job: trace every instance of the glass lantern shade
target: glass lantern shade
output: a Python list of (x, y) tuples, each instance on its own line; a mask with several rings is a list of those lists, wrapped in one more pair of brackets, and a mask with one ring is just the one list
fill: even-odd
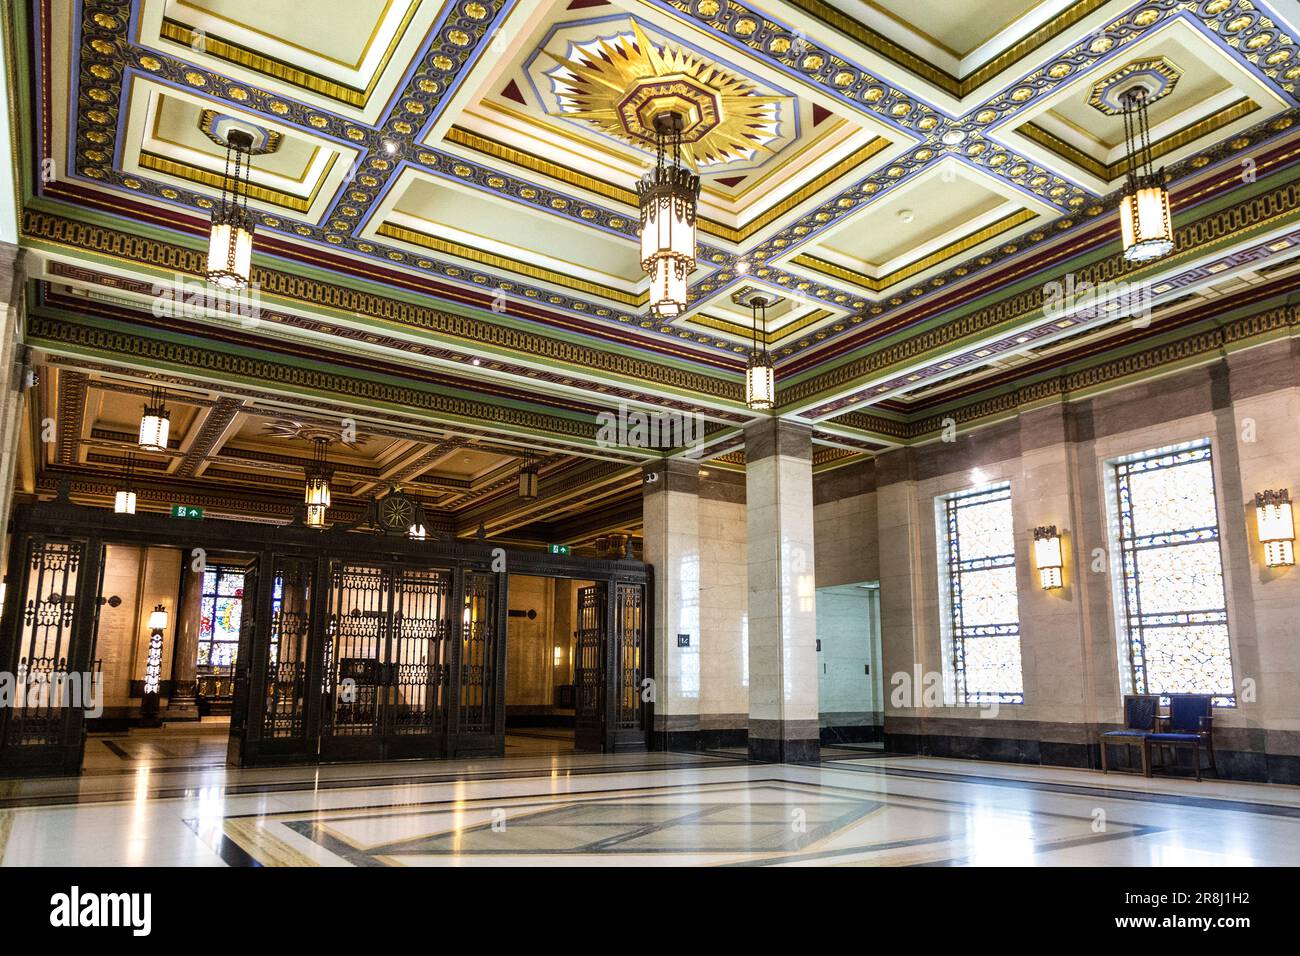
[(769, 354), (763, 351), (752, 353), (746, 373), (746, 403), (749, 408), (755, 410), (766, 410), (772, 408), (775, 400), (775, 371)]
[(164, 451), (168, 448), (169, 426), (169, 411), (160, 404), (145, 406), (140, 423), (138, 437), (138, 444), (143, 449), (151, 451)]
[(1169, 194), (1161, 185), (1146, 185), (1125, 196), (1120, 206), (1122, 239), (1125, 260), (1138, 262), (1152, 260), (1166, 255), (1173, 250), (1174, 244)]
[(232, 208), (224, 212), (214, 211), (210, 234), (207, 264), (207, 277), (209, 282), (227, 289), (239, 289), (248, 286), (251, 269), (251, 256), (253, 241), (253, 227), (251, 221), (242, 209)]

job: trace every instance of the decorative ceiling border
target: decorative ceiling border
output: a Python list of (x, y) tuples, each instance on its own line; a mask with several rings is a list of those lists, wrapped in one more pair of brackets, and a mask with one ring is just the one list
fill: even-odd
[(997, 54), (964, 77), (959, 78), (939, 69), (863, 23), (821, 0), (788, 0), (792, 5), (948, 93), (962, 99), (1014, 63), (1018, 62), (1106, 4), (1110, 0), (1079, 0), (1024, 38)]
[[(880, 373), (891, 366), (909, 364), (926, 355), (1034, 315), (1044, 316), (1045, 290), (1041, 282), (999, 302), (881, 348), (867, 356), (854, 360), (778, 391), (778, 407), (792, 405), (832, 388)], [(1236, 235), (1294, 216), (1300, 203), (1300, 183), (1294, 180), (1202, 218), (1179, 226), (1175, 231), (1175, 255), (1189, 255)], [(1119, 251), (1093, 262), (1071, 268), (1076, 284), (1130, 281), (1142, 278), (1143, 269), (1133, 270)], [(879, 384), (803, 410), (801, 414), (819, 418), (870, 399), (875, 392), (900, 386)], [(1044, 322), (1038, 330), (1014, 329), (1015, 338), (998, 343), (981, 340), (979, 348), (1000, 351), (1026, 344), (1018, 339), (1026, 335), (1044, 335), (1052, 331), (1051, 322)], [(949, 368), (932, 367), (929, 374), (947, 373), (958, 359), (946, 358)], [(921, 373), (909, 373), (908, 384), (914, 386)]]
[[(482, 37), (488, 34), (485, 24), (508, 11), (509, 5), (495, 6), (472, 3), (459, 6), (461, 17), (449, 26), (445, 23), (433, 32), (441, 52), (421, 51), (420, 66), (407, 88), (414, 98), (401, 102), (401, 112), (412, 117), (424, 117), (425, 129), (432, 122), (444, 98), (447, 85), (455, 86), (458, 62), (467, 64), (478, 51)], [(325, 132), (334, 137), (344, 136), (353, 143), (364, 143), (368, 154), (372, 153), (375, 143), (382, 140), (356, 125), (320, 112), (301, 107), (260, 91), (246, 89), (223, 78), (204, 74), (178, 61), (170, 61), (134, 48), (126, 50), (129, 45), (123, 40), (119, 45), (134, 58), (138, 69), (152, 68), (175, 76), (174, 84), (200, 88), (208, 95), (214, 95), (238, 103), (242, 109), (268, 109), (273, 116), (297, 122), (306, 129)], [(742, 43), (775, 63), (779, 62), (791, 74), (825, 83), (828, 70), (826, 56), (809, 47), (805, 38), (794, 36), (798, 43), (787, 46), (790, 36), (772, 34), (764, 41), (764, 29), (759, 29), (758, 23), (740, 16), (734, 23), (733, 33), (728, 35), (733, 43)], [(1228, 43), (1248, 47), (1248, 52), (1242, 56), (1247, 61), (1263, 61), (1265, 65), (1257, 71), (1290, 92), (1294, 91), (1290, 69), (1286, 70), (1287, 76), (1279, 80), (1283, 64), (1273, 59), (1284, 52), (1290, 57), (1290, 38), (1267, 30), (1271, 22), (1266, 17), (1250, 19), (1243, 24), (1240, 16), (1227, 23), (1211, 25), (1216, 36), (1226, 34)], [(907, 97), (897, 98), (898, 91), (875, 86), (864, 89), (863, 101), (879, 112), (899, 115), (881, 117), (898, 128), (912, 128), (914, 133), (924, 133), (928, 136), (926, 161), (948, 148), (937, 141), (943, 124), (936, 119), (934, 125), (927, 122), (937, 115), (932, 108), (918, 109), (915, 117), (911, 108), (903, 109), (909, 101)], [(1179, 10), (1191, 17), (1192, 6), (1207, 16), (1212, 11), (1222, 12), (1243, 5), (1244, 0), (1235, 5), (1225, 0), (1205, 0), (1201, 5), (1164, 1), (1161, 12), (1152, 7), (1134, 14), (1131, 10), (1132, 23), (1122, 18), (1113, 22), (1106, 30), (1119, 30), (1124, 35), (1118, 40), (1112, 35), (1108, 44), (1094, 38), (1087, 53), (1095, 59), (1103, 57), (1121, 40), (1125, 42), (1162, 23)], [(358, 178), (368, 190), (382, 190), (391, 179), (391, 164), (380, 155), (371, 155), (369, 166)], [(378, 192), (354, 189), (345, 208), (337, 208), (331, 225), (339, 230), (346, 226), (354, 230), (360, 219), (354, 222), (349, 219), (353, 211), (362, 216), (359, 195), (378, 196)], [(812, 338), (803, 340), (781, 350), (781, 356), (793, 355), (796, 351), (809, 348), (849, 330), (850, 324), (845, 323), (824, 331)], [(959, 154), (963, 162), (984, 168), (991, 163), (991, 158), (978, 159), (986, 150), (986, 144), (972, 141)], [(717, 15), (721, 8), (717, 0), (699, 0), (693, 4), (667, 3), (661, 1), (658, 5), (675, 9), (692, 5), (703, 16)], [(1048, 68), (1038, 85), (1045, 89), (1074, 72), (1077, 66), (1056, 64), (1061, 68)], [(589, 303), (571, 302), (552, 296), (552, 304), (566, 309), (600, 315), (600, 310)], [(114, 42), (97, 36), (87, 46), (97, 54), (108, 55), (118, 49)], [(105, 14), (104, 19), (92, 20), (91, 29), (109, 31), (120, 27), (121, 23), (110, 14)], [(642, 320), (642, 327), (653, 328), (660, 333), (684, 338), (683, 332)], [(734, 262), (734, 257), (715, 252), (702, 258), (724, 266)], [(410, 119), (395, 120), (390, 116), (388, 122), (397, 133), (414, 128)], [(708, 336), (695, 336), (695, 343), (720, 349), (729, 346), (721, 340), (710, 341)], [(775, 280), (799, 288), (799, 279), (769, 271)], [(382, 253), (394, 261), (402, 261), (403, 252), (375, 247), (374, 253)], [(127, 4), (111, 0), (98, 0), (98, 6), (123, 10)], [(853, 296), (841, 293), (826, 302), (841, 305)], [(699, 291), (707, 295), (720, 287), (711, 279)], [(474, 275), (472, 281), (490, 285), (492, 276)], [(453, 78), (444, 83), (431, 77), (437, 70)], [(832, 82), (827, 90), (843, 97), (844, 88)], [(725, 11), (729, 14), (744, 8), (728, 0)], [(821, 296), (823, 290), (810, 287), (799, 291)], [(417, 260), (416, 268), (431, 268), (436, 264)], [(1268, 32), (1269, 43), (1255, 43)], [(448, 44), (454, 48), (455, 57), (447, 57)], [(304, 117), (291, 116), (295, 110), (305, 110)], [(993, 124), (998, 118), (992, 114), (986, 121)], [(767, 43), (766, 52), (759, 49), (761, 41)], [(618, 316), (618, 321), (631, 321), (631, 317)], [(796, 50), (804, 54), (801, 58), (791, 56)], [(803, 235), (812, 235), (815, 229), (809, 227)], [(464, 276), (448, 276), (453, 279), (463, 281)], [(977, 122), (985, 122), (978, 113), (975, 118)], [(347, 240), (336, 240), (336, 244), (344, 244)], [(1001, 156), (999, 146), (993, 152)], [(843, 79), (836, 74), (832, 79)], [(1030, 88), (1030, 99), (1035, 92)]]
[[(971, 428), (1045, 402), (1085, 397), (1090, 393), (1112, 388), (1135, 376), (1157, 375), (1280, 335), (1294, 336), (1300, 333), (1300, 316), (1293, 307), (1278, 306), (1223, 321), (1205, 313), (1183, 324), (1200, 323), (1201, 327), (1183, 337), (1169, 338), (1178, 331), (1151, 327), (1133, 332), (1131, 352), (1109, 358), (1102, 356), (1087, 366), (1040, 374), (1038, 378), (980, 396), (963, 403), (943, 403), (936, 411), (925, 410), (896, 419), (864, 410), (844, 413), (822, 424), (854, 429), (871, 437), (879, 437), (909, 446), (933, 439), (952, 423)], [(1033, 375), (1033, 370), (1021, 369), (1016, 377), (1023, 379)], [(1140, 340), (1166, 339), (1145, 345)]]
[[(1016, 128), (1017, 132), (1050, 152), (1107, 182), (1112, 182), (1128, 172), (1132, 161), (1128, 157), (1106, 165), (1030, 121)], [(1157, 160), (1189, 143), (1234, 123), (1259, 110), (1260, 106), (1247, 96), (1213, 114), (1151, 144), (1151, 158)]]
[[(409, 330), (418, 330), (547, 360), (575, 368), (600, 371), (738, 403), (743, 400), (738, 362), (735, 367), (736, 380), (672, 367), (433, 308), (414, 304), (302, 276), (255, 266), (253, 276), (261, 294), (386, 321)], [(205, 268), (204, 252), (46, 213), (26, 209), (22, 221), (24, 238), (149, 266), (175, 274), (199, 277)], [(636, 347), (636, 340), (628, 339), (623, 343)]]
[(228, 354), (197, 343), (189, 344), (123, 330), (103, 328), (52, 316), (28, 314), (26, 337), (28, 344), (57, 351), (71, 348), (74, 352), (114, 357), (131, 364), (148, 363), (168, 366), (196, 374), (228, 377), (235, 381), (272, 383), (297, 391), (304, 390), (401, 408), (408, 408), (468, 421), (489, 421), (526, 432), (548, 433), (594, 443), (599, 429), (595, 420), (561, 418), (443, 394), (425, 389), (377, 381), (326, 369), (290, 365), (252, 356)]
[[(980, 256), (974, 264), (986, 267), (997, 261), (1006, 264), (1002, 272), (980, 276), (964, 264), (926, 282), (933, 292), (952, 282), (956, 288), (928, 301), (920, 299), (924, 286), (917, 286), (867, 310), (871, 326), (820, 351), (816, 356), (798, 357), (788, 365), (789, 373), (805, 373), (796, 380), (786, 379), (785, 394), (798, 402), (851, 377), (843, 364), (833, 369), (821, 368), (826, 362), (850, 352), (859, 352), (889, 337), (939, 321), (962, 306), (1032, 275), (1043, 275), (1111, 244), (1118, 234), (1118, 223), (1107, 220), (1088, 222), (1089, 230), (1071, 231), (1074, 221), (1067, 219), (1055, 223), (1056, 235), (1046, 228), (1033, 231), (1024, 245), (1044, 245), (1048, 247), (1036, 257), (1020, 256), (1023, 246), (1019, 238)], [(1271, 204), (1290, 194), (1291, 182), (1270, 186), (1266, 177), (1300, 161), (1300, 139), (1292, 139), (1270, 153), (1251, 157), (1260, 178), (1258, 186), (1242, 187), (1242, 167), (1224, 166), (1209, 180), (1175, 191), (1173, 199), (1177, 218), (1232, 189), (1254, 188), (1258, 191), (1235, 204), (1208, 214), (1204, 219), (1216, 224), (1215, 239), (1225, 239), (1286, 215), (1286, 210)], [(1042, 282), (1036, 287), (978, 309), (973, 313), (980, 328), (1032, 314), (1041, 306)], [(1142, 269), (1125, 271), (1118, 249), (1110, 255), (1110, 278), (1156, 277), (1171, 264), (1160, 261)], [(1295, 123), (1290, 116), (1271, 121), (1266, 125), (1286, 130)], [(1210, 157), (1194, 157), (1189, 161), (1196, 168), (1210, 164)], [(1226, 146), (1235, 150), (1252, 140), (1244, 135)], [(1094, 221), (1106, 210), (1100, 206), (1085, 211)], [(1185, 242), (1181, 254), (1190, 254)], [(1244, 215), (1234, 210), (1255, 210)], [(883, 318), (895, 309), (897, 316)]]

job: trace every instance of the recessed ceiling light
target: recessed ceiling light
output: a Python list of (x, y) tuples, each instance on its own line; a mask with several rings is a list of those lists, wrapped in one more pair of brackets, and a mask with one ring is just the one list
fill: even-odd
[(749, 272), (750, 266), (749, 261), (742, 259), (737, 261), (735, 266), (737, 273), (744, 274)]
[(481, 360), (476, 357), (471, 359), (471, 364), (474, 366), (481, 366)]
[(398, 150), (398, 146), (396, 142), (390, 139), (385, 139), (382, 144), (385, 152), (389, 155), (394, 155)]
[(954, 146), (963, 142), (967, 135), (964, 131), (956, 129), (946, 131), (941, 137), (941, 140), (945, 145)]

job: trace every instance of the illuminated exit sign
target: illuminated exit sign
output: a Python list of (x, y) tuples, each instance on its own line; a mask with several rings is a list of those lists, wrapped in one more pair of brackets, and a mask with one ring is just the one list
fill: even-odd
[(549, 553), (556, 555), (570, 555), (570, 546), (559, 544), (549, 544)]
[(186, 519), (199, 520), (204, 517), (204, 509), (200, 507), (181, 504), (172, 505), (171, 514), (172, 517)]

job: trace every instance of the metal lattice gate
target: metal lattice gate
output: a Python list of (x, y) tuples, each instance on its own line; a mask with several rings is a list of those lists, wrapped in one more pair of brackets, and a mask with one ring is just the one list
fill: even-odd
[(322, 759), (380, 759), (397, 756), (439, 756), (444, 753), (449, 710), (447, 692), (449, 669), (453, 572), (449, 570), (400, 568), (337, 563), (331, 568), (328, 612), (324, 630), (324, 697), (320, 749)]

